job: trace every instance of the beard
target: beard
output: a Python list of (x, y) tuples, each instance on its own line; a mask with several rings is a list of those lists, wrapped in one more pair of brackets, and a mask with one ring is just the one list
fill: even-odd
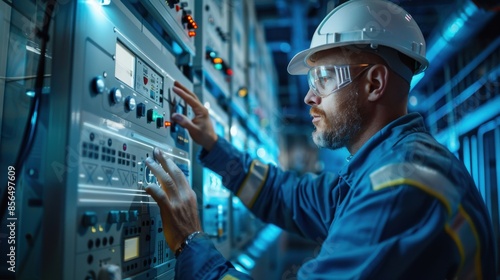
[(337, 149), (348, 146), (356, 135), (358, 135), (362, 125), (363, 119), (360, 109), (357, 103), (356, 93), (349, 91), (348, 96), (339, 102), (334, 111), (332, 110), (327, 116), (327, 113), (315, 107), (311, 108), (311, 114), (316, 114), (321, 115), (321, 121), (316, 127), (312, 135), (314, 143), (320, 148)]

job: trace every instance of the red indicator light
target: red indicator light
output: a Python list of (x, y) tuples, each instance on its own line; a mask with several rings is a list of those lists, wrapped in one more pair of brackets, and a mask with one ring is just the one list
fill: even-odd
[(232, 76), (233, 74), (233, 70), (229, 68), (227, 70), (226, 68), (226, 73), (228, 76)]
[(180, 7), (179, 5), (176, 5), (175, 8), (177, 12), (179, 12), (181, 8)]

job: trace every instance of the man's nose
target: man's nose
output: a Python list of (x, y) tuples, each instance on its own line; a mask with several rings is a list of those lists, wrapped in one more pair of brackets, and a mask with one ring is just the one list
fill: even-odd
[(313, 93), (311, 89), (309, 89), (304, 99), (304, 102), (310, 106), (317, 105), (321, 102), (321, 98), (317, 96)]

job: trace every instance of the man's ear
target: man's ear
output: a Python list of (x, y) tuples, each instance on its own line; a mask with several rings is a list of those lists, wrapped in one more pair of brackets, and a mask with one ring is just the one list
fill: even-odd
[(366, 76), (367, 81), (366, 88), (368, 91), (368, 101), (376, 101), (380, 99), (386, 91), (389, 77), (389, 71), (388, 67), (382, 64), (376, 64), (369, 69)]

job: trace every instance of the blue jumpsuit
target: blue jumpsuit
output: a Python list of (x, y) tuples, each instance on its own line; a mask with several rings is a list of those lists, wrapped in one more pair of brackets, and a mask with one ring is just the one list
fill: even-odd
[[(321, 243), (321, 248), (315, 257), (302, 265), (297, 275), (283, 275), (283, 279), (378, 279), (485, 279), (495, 279), (496, 247), (489, 215), (481, 196), (463, 164), (458, 159), (426, 132), (422, 117), (415, 112), (397, 119), (372, 136), (337, 174), (308, 175), (300, 177), (253, 159), (237, 150), (221, 137), (210, 152), (202, 151), (199, 158), (202, 163), (222, 176), (224, 185), (234, 192), (256, 216), (266, 222), (275, 224), (283, 229)], [(190, 243), (177, 259), (176, 274), (177, 279), (249, 279), (248, 275), (236, 271), (231, 264), (220, 255), (207, 237), (199, 236)]]

